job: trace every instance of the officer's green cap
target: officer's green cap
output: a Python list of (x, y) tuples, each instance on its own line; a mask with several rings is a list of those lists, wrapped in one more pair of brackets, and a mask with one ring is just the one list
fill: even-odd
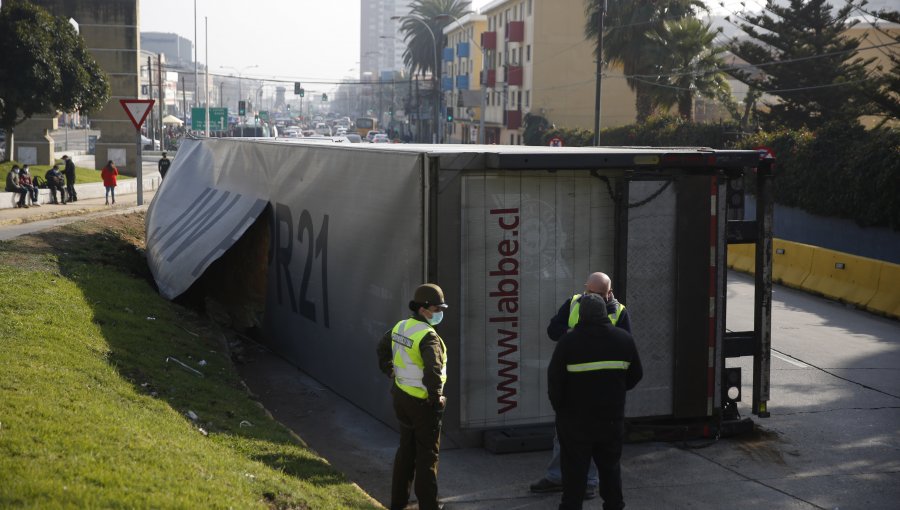
[(413, 301), (425, 307), (433, 306), (437, 306), (443, 309), (449, 308), (448, 307), (444, 300), (444, 295), (442, 290), (438, 285), (429, 283), (418, 286), (415, 292)]

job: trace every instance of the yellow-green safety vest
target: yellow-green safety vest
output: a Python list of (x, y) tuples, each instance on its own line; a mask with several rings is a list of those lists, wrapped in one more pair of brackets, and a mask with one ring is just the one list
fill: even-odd
[(415, 319), (411, 318), (398, 322), (391, 331), (393, 360), (393, 368), (397, 387), (413, 397), (425, 400), (428, 396), (427, 390), (423, 382), (424, 372), (424, 364), (419, 348), (421, 340), (430, 332), (434, 332), (441, 344), (444, 353), (441, 371), (441, 387), (445, 384), (447, 376), (446, 365), (447, 360), (446, 347), (443, 341), (429, 324)]
[[(570, 312), (568, 322), (568, 328), (574, 328), (579, 321), (580, 301), (582, 294), (575, 294), (570, 301)], [(625, 307), (622, 303), (617, 303), (617, 307), (615, 312), (607, 315), (614, 326), (615, 326), (620, 318), (623, 311), (624, 311)]]

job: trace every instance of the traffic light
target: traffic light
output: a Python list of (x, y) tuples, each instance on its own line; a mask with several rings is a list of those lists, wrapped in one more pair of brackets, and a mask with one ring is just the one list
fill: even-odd
[(321, 101), (323, 102), (327, 102), (328, 101), (328, 97), (326, 93), (323, 93), (321, 97)]
[(299, 95), (301, 98), (305, 96), (305, 89), (301, 88), (299, 88)]
[(238, 106), (238, 110), (239, 116), (245, 116), (246, 114), (246, 101), (242, 100), (240, 100)]
[(453, 108), (451, 107), (447, 107), (446, 110), (446, 118), (447, 122), (453, 122), (454, 119), (453, 114)]
[(299, 82), (295, 82), (294, 85), (294, 94), (297, 95), (301, 95), (301, 97), (303, 93), (303, 89), (301, 87), (301, 83)]

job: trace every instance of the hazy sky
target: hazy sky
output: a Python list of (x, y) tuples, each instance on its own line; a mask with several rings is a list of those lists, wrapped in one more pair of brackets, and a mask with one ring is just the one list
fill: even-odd
[[(204, 28), (208, 18), (209, 64), (211, 72), (229, 74), (235, 71), (220, 66), (232, 66), (247, 76), (261, 78), (276, 78), (311, 82), (316, 80), (331, 81), (358, 77), (360, 4), (360, 0), (196, 0), (197, 16), (198, 61), (207, 62)], [(194, 40), (194, 3), (190, 0), (140, 0), (141, 31), (173, 32), (189, 39)], [(473, 0), (473, 7), (477, 10), (490, 0)], [(736, 0), (725, 0), (727, 5), (737, 4)]]

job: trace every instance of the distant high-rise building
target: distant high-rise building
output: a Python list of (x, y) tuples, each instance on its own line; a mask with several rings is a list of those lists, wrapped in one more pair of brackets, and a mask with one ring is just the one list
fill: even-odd
[(173, 66), (186, 68), (193, 66), (194, 59), (193, 50), (193, 44), (191, 40), (174, 33), (150, 32), (140, 32), (140, 49), (150, 52), (164, 55), (166, 62)]
[(384, 72), (403, 71), (405, 67), (402, 56), (406, 46), (399, 31), (400, 21), (390, 19), (396, 16), (404, 16), (409, 14), (408, 0), (367, 0), (361, 2), (360, 33), (360, 78), (369, 77), (376, 79)]

